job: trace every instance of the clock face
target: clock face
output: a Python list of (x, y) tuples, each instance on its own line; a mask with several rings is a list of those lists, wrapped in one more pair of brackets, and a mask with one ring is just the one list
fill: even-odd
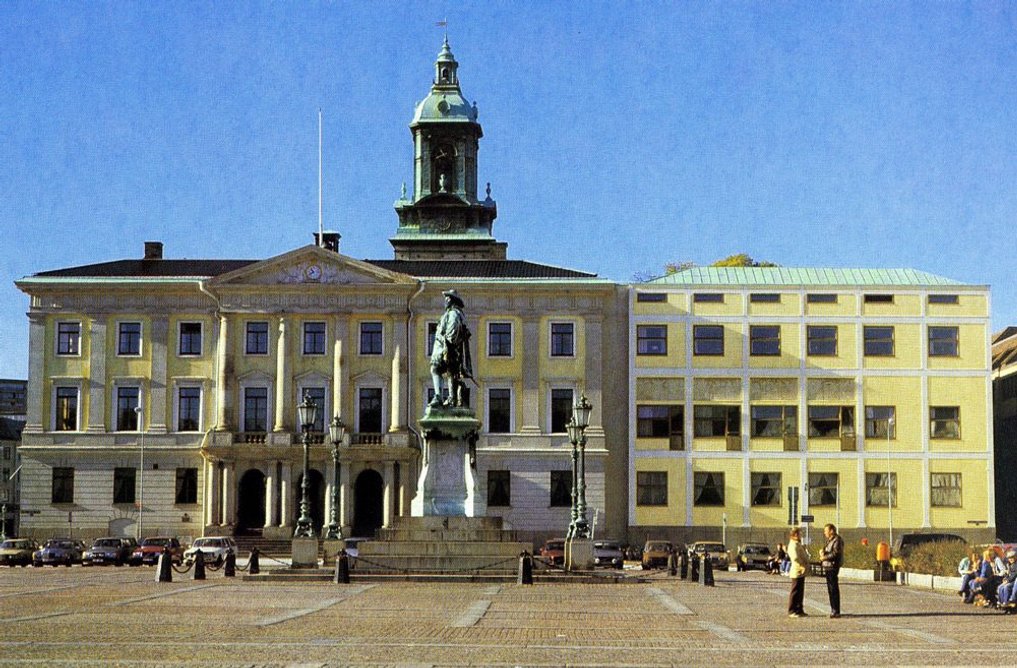
[(305, 268), (305, 275), (308, 280), (316, 281), (320, 279), (322, 274), (322, 271), (319, 265), (315, 264), (312, 264)]

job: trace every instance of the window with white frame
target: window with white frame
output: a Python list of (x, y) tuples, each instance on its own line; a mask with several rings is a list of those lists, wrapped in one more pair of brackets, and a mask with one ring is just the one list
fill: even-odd
[(180, 322), (178, 329), (178, 354), (181, 356), (200, 356), (202, 353), (202, 337), (202, 322)]
[(267, 355), (269, 350), (269, 345), (268, 322), (264, 321), (246, 322), (246, 330), (245, 353), (249, 355)]
[(115, 431), (135, 431), (139, 429), (137, 409), (140, 405), (140, 387), (120, 385), (115, 387), (115, 403), (116, 407), (115, 426)]
[(360, 344), (359, 350), (361, 355), (383, 355), (383, 323), (379, 322), (362, 322), (360, 325), (360, 334), (359, 338)]
[(574, 399), (574, 391), (569, 388), (553, 388), (551, 391), (550, 412), (551, 422), (550, 429), (550, 433), (565, 433), (567, 430), (566, 426), (572, 418)]
[(79, 388), (75, 386), (57, 386), (55, 390), (54, 419), (54, 430), (59, 431), (79, 431)]
[(303, 325), (303, 355), (324, 355), (326, 352), (326, 322), (305, 322)]
[(201, 410), (202, 388), (198, 385), (186, 385), (177, 388), (177, 432), (195, 432), (201, 430)]
[(243, 388), (244, 413), (243, 424), (244, 432), (255, 433), (268, 432), (268, 414), (269, 388), (264, 386), (248, 386)]
[(80, 354), (81, 327), (81, 322), (59, 322), (57, 325), (57, 355), (76, 356)]
[(379, 387), (363, 387), (358, 389), (358, 424), (357, 431), (361, 433), (382, 433), (383, 415), (383, 389)]
[(510, 433), (512, 429), (512, 393), (510, 388), (489, 388), (487, 405), (488, 433)]
[(550, 325), (550, 353), (552, 357), (573, 357), (575, 354), (575, 327), (573, 322), (552, 322)]
[(488, 357), (512, 357), (512, 326), (511, 322), (490, 322), (488, 325)]
[(118, 335), (117, 354), (120, 356), (141, 356), (142, 334), (142, 324), (139, 322), (120, 322), (118, 325)]

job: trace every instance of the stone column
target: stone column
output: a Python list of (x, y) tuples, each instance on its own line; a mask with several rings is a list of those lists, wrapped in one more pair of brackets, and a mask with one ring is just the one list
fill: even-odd
[[(348, 370), (344, 357), (344, 342), (348, 334), (348, 321), (342, 317), (337, 317), (334, 328), (335, 334), (333, 368), (333, 402), (334, 412), (340, 416), (344, 416), (344, 388), (348, 386)], [(348, 417), (343, 417), (350, 430), (352, 425)]]
[[(52, 348), (51, 343), (46, 341), (45, 334), (45, 317), (40, 314), (29, 314), (29, 372), (26, 396), (27, 404), (26, 423), (22, 433), (39, 433), (44, 430), (43, 413), (43, 404), (45, 361), (48, 351)], [(83, 407), (83, 401), (79, 399), (79, 421), (81, 417), (80, 412)], [(52, 428), (47, 419), (45, 429)]]
[(540, 386), (539, 382), (540, 340), (540, 324), (538, 319), (528, 315), (523, 322), (523, 338), (519, 353), (523, 355), (522, 366), (522, 413), (519, 431), (523, 433), (541, 433), (540, 416)]
[(148, 430), (153, 433), (167, 433), (167, 351), (169, 323), (165, 317), (151, 320), (150, 354), (151, 358), (150, 401)]
[(276, 526), (278, 522), (275, 516), (275, 488), (276, 478), (275, 471), (276, 469), (275, 462), (271, 462), (268, 467), (269, 473), (266, 475), (264, 483), (265, 487), (265, 518), (264, 527), (267, 528)]
[(89, 396), (88, 419), (86, 431), (90, 433), (106, 433), (105, 410), (107, 404), (106, 387), (106, 334), (107, 324), (105, 319), (97, 318), (91, 322), (89, 340)]
[(275, 417), (273, 431), (278, 432), (286, 431), (286, 422), (285, 418), (287, 405), (288, 387), (288, 363), (286, 339), (286, 319), (280, 316), (278, 327), (276, 371), (275, 386)]
[(351, 526), (352, 522), (352, 511), (350, 499), (352, 498), (352, 494), (350, 478), (350, 464), (346, 463), (340, 462), (340, 482), (339, 495), (340, 525), (345, 528)]
[(221, 472), (221, 481), (222, 513), (221, 524), (225, 525), (235, 523), (235, 506), (236, 496), (235, 463), (225, 463)]
[(393, 521), (394, 489), (394, 468), (392, 460), (384, 463), (383, 488), (383, 527), (390, 527)]
[(400, 360), (401, 348), (399, 345), (395, 345), (393, 355), (391, 367), (390, 415), (390, 432), (397, 432), (403, 429), (402, 424), (401, 366), (401, 358)]
[(205, 460), (205, 526), (212, 526), (221, 524), (220, 502), (221, 498), (220, 489), (220, 471), (218, 462)]
[(281, 467), (280, 492), (280, 511), (279, 526), (284, 527), (292, 526), (291, 522), (293, 513), (292, 510), (293, 506), (292, 464), (288, 462), (284, 462)]
[(216, 404), (217, 410), (215, 431), (230, 431), (227, 409), (228, 397), (227, 387), (228, 381), (227, 370), (229, 358), (228, 349), (228, 333), (227, 318), (225, 314), (220, 316), (216, 336), (216, 367), (217, 371), (216, 384)]

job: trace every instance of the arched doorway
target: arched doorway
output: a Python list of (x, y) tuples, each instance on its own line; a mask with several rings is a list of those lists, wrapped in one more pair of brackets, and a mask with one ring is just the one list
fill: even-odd
[[(317, 469), (310, 469), (308, 473), (308, 489), (309, 513), (312, 520), (312, 526), (317, 533), (322, 527), (324, 520), (325, 487), (323, 475)], [(298, 477), (295, 493), (295, 510), (294, 521), (300, 517), (300, 504), (302, 497), (302, 483), (303, 475)]]
[(383, 478), (378, 472), (371, 469), (366, 469), (357, 476), (354, 488), (354, 503), (353, 532), (355, 536), (373, 537), (383, 523)]
[(243, 534), (260, 533), (264, 526), (266, 518), (265, 513), (265, 476), (259, 469), (250, 469), (244, 473), (239, 482), (238, 491), (237, 526), (237, 532)]

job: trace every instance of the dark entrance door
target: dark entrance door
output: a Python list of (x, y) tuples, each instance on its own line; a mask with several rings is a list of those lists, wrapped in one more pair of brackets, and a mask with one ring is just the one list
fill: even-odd
[(239, 482), (238, 492), (237, 529), (239, 533), (260, 533), (264, 526), (266, 517), (265, 512), (265, 476), (260, 470), (250, 469), (244, 473)]
[(383, 522), (383, 477), (376, 471), (367, 468), (357, 476), (354, 489), (354, 505), (353, 532), (355, 536), (366, 537), (373, 537)]
[[(309, 489), (308, 487), (309, 513), (316, 533), (321, 530), (324, 520), (325, 486), (323, 475), (315, 469), (310, 469), (308, 476)], [(295, 519), (300, 517), (300, 504), (302, 497), (302, 474), (297, 480), (295, 511)]]

